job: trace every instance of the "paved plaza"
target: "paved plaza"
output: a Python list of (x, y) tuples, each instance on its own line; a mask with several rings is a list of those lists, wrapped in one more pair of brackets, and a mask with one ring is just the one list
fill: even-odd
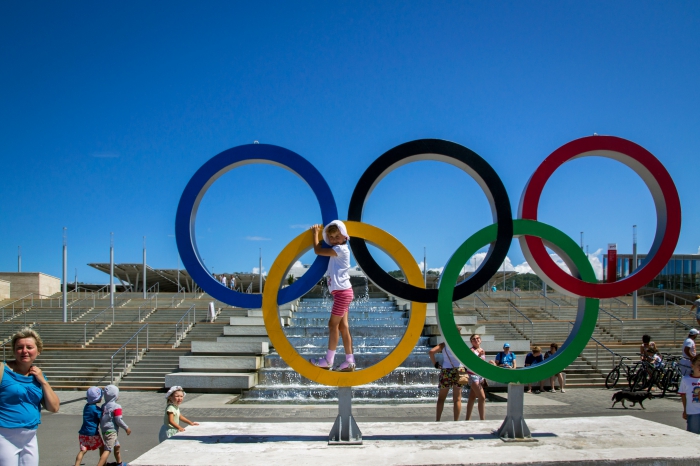
[[(679, 397), (654, 398), (645, 402), (646, 411), (637, 407), (624, 410), (619, 404), (611, 410), (613, 389), (569, 389), (564, 393), (525, 394), (525, 419), (627, 416), (622, 423), (630, 436), (641, 432), (634, 419), (646, 420), (681, 429), (685, 429)], [(318, 405), (290, 404), (226, 404), (234, 396), (214, 394), (188, 394), (181, 408), (183, 414), (191, 420), (210, 422), (287, 423), (291, 421), (303, 423), (321, 423), (319, 428), (327, 434), (337, 414), (337, 408), (334, 404)], [(48, 466), (72, 464), (77, 453), (77, 433), (81, 424), (85, 393), (73, 391), (58, 392), (62, 402), (60, 413), (54, 415), (44, 412), (39, 430), (39, 441), (42, 458), (41, 464)], [(119, 401), (124, 409), (124, 418), (133, 431), (131, 436), (120, 433), (124, 461), (131, 461), (157, 446), (157, 435), (163, 420), (165, 402), (163, 393), (122, 391)], [(365, 423), (390, 422), (405, 423), (434, 421), (435, 404), (395, 404), (367, 405), (354, 405), (353, 412), (361, 430)], [(504, 417), (506, 410), (506, 393), (497, 393), (492, 395), (486, 409), (487, 419), (497, 426)], [(440, 434), (445, 429), (461, 428), (463, 432), (473, 431), (463, 421), (453, 426), (434, 427), (432, 434)], [(442, 416), (443, 424), (452, 424), (452, 406), (447, 402)], [(96, 464), (97, 453), (85, 455), (84, 465)], [(664, 435), (664, 432), (644, 432), (644, 434)], [(602, 418), (601, 427), (610, 421)], [(670, 430), (673, 436), (683, 432)], [(325, 445), (325, 439), (319, 439), (320, 444)], [(462, 420), (466, 409), (463, 403)], [(469, 424), (480, 424), (474, 420)]]

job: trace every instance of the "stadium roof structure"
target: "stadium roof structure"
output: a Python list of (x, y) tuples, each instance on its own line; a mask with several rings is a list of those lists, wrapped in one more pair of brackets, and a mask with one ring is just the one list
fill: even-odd
[[(186, 269), (156, 269), (146, 265), (146, 290), (150, 289), (155, 286), (159, 292), (176, 292), (180, 291), (189, 292), (194, 292), (201, 290), (188, 273)], [(121, 263), (114, 265), (114, 274), (126, 291), (143, 292), (143, 263)], [(251, 273), (224, 273), (229, 278), (235, 276), (235, 290), (251, 293), (259, 293), (259, 275)], [(110, 263), (90, 263), (88, 265), (109, 275)], [(263, 276), (263, 283), (266, 277)]]
[[(150, 289), (155, 286), (162, 292), (175, 292), (182, 291), (191, 292), (195, 291), (196, 285), (185, 269), (180, 270), (176, 269), (155, 269), (146, 265), (146, 289)], [(114, 264), (114, 275), (121, 283), (124, 288), (134, 292), (138, 292), (142, 291), (144, 267), (142, 263), (122, 263), (118, 264)], [(90, 263), (88, 265), (107, 274), (110, 273), (110, 263)]]

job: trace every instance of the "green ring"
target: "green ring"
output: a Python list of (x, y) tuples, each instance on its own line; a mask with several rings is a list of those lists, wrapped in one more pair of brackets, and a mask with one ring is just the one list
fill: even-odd
[[(598, 317), (599, 299), (580, 298), (575, 325), (566, 341), (557, 352), (555, 356), (538, 365), (516, 370), (501, 368), (482, 360), (473, 353), (470, 348), (463, 340), (455, 324), (452, 303), (453, 289), (462, 267), (473, 254), (496, 239), (497, 224), (492, 224), (471, 236), (456, 251), (446, 265), (441, 278), (438, 295), (438, 325), (447, 344), (454, 355), (472, 371), (490, 380), (506, 384), (525, 384), (547, 379), (562, 371), (582, 353), (594, 332)], [(534, 220), (513, 219), (514, 237), (526, 235), (541, 238), (564, 259), (574, 275), (579, 274), (581, 280), (592, 283), (597, 282), (593, 268), (580, 247), (568, 236), (552, 226)]]

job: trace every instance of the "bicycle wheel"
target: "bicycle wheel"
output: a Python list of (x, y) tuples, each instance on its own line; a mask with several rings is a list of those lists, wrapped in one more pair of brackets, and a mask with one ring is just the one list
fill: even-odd
[(632, 391), (641, 391), (645, 389), (649, 385), (649, 375), (645, 368), (643, 368), (637, 372), (636, 376), (635, 376), (631, 385)]
[(620, 371), (619, 367), (616, 367), (608, 374), (605, 381), (605, 385), (607, 389), (611, 389), (615, 387), (619, 379), (620, 375)]
[(678, 368), (673, 368), (668, 378), (667, 391), (673, 393), (677, 393), (679, 389), (682, 376)]

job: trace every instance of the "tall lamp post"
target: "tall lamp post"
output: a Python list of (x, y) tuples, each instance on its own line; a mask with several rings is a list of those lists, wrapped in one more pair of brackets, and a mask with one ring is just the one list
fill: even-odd
[[(637, 267), (637, 225), (633, 225), (633, 237), (632, 266), (630, 272), (631, 275), (636, 269)], [(635, 289), (632, 294), (633, 315), (633, 319), (637, 319), (638, 315), (637, 298), (638, 293)]]
[(143, 272), (143, 279), (142, 283), (143, 299), (147, 299), (147, 291), (146, 287), (147, 283), (147, 278), (146, 273), (147, 275), (146, 264), (146, 236), (143, 236), (143, 266), (142, 264)]
[(62, 291), (63, 303), (62, 307), (63, 313), (63, 322), (66, 323), (67, 321), (67, 228), (63, 226), (63, 284)]
[(113, 235), (113, 231), (110, 234), (110, 283), (109, 281), (110, 289), (110, 307), (114, 308), (114, 258)]

